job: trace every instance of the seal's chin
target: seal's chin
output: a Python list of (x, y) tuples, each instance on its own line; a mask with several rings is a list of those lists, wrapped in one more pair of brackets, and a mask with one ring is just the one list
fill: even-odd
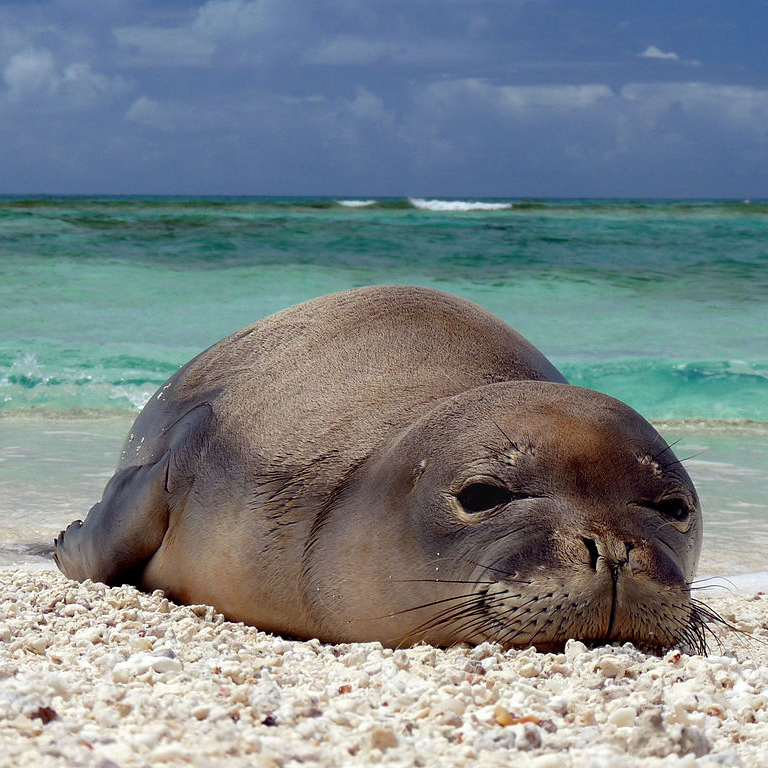
[(575, 574), (571, 571), (537, 573), (528, 578), (497, 582), (488, 589), (485, 596), (486, 617), (481, 630), (487, 640), (498, 642), (507, 647), (526, 647), (534, 644), (539, 651), (560, 652), (569, 638), (596, 645), (630, 642), (638, 648), (660, 651), (682, 643), (696, 644), (695, 629), (695, 612), (685, 584), (662, 584), (643, 573), (633, 574), (628, 566), (613, 568), (599, 562), (596, 571)]

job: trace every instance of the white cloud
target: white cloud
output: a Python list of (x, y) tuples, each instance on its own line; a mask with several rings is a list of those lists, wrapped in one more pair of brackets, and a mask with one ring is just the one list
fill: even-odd
[(381, 136), (391, 135), (396, 126), (396, 116), (380, 96), (362, 87), (357, 87), (351, 97), (331, 99), (317, 94), (300, 97), (288, 97), (256, 93), (224, 93), (214, 98), (205, 99), (164, 101), (142, 95), (135, 99), (124, 115), (126, 120), (139, 126), (178, 136), (214, 131), (219, 135), (224, 131), (228, 135), (250, 143), (254, 141), (254, 136), (268, 136), (270, 141), (288, 141), (287, 135), (305, 136), (308, 131), (313, 141), (322, 143), (326, 147), (342, 145), (363, 147), (372, 133)]
[(131, 104), (124, 117), (131, 122), (163, 132), (177, 134), (191, 134), (209, 131), (220, 131), (224, 128), (241, 128), (245, 123), (245, 114), (237, 102), (221, 102), (216, 100), (196, 101), (174, 100), (163, 102), (141, 95)]
[[(720, 154), (749, 146), (754, 166), (764, 165), (768, 152), (768, 90), (703, 83), (629, 83), (614, 92), (607, 84), (528, 86), (495, 84), (475, 78), (436, 82), (414, 92), (410, 111), (398, 119), (397, 129), (427, 170), (447, 173), (446, 168), (484, 167), (487, 179), (497, 172), (488, 162), (489, 146), (497, 148), (498, 156), (521, 175), (521, 184), (528, 178), (544, 178), (555, 166), (578, 181), (603, 173), (616, 179), (629, 170), (651, 187), (674, 167), (702, 173), (726, 161)], [(551, 158), (544, 160), (542, 146), (551, 146)], [(679, 189), (685, 189), (686, 174), (681, 172)]]
[(732, 85), (719, 85), (700, 82), (676, 82), (670, 83), (637, 83), (624, 85), (619, 93), (622, 99), (642, 106), (642, 111), (648, 115), (662, 115), (675, 105), (688, 114), (701, 115), (718, 122), (726, 122), (760, 136), (765, 136), (765, 127), (768, 123), (768, 90)]
[(151, 66), (161, 62), (169, 65), (182, 66), (203, 66), (208, 63), (216, 49), (215, 43), (199, 35), (192, 30), (182, 27), (164, 28), (154, 27), (131, 26), (115, 28), (113, 33), (119, 47), (133, 50), (135, 54), (133, 64)]
[(272, 3), (268, 0), (209, 0), (198, 11), (192, 27), (200, 35), (210, 39), (218, 40), (229, 36), (242, 37), (261, 33), (269, 30), (272, 24), (273, 14)]
[[(177, 134), (192, 134), (208, 132), (230, 132), (247, 138), (254, 129), (253, 124), (258, 120), (261, 126), (267, 123), (279, 125), (278, 131), (284, 126), (281, 122), (285, 117), (285, 110), (281, 108), (281, 99), (254, 93), (245, 94), (238, 92), (219, 94), (205, 98), (177, 99), (162, 101), (143, 95), (135, 99), (123, 116), (130, 122), (163, 132)], [(311, 97), (304, 101), (298, 99), (296, 103), (313, 103)]]
[(171, 109), (157, 101), (148, 97), (141, 95), (135, 100), (127, 111), (125, 116), (129, 120), (138, 124), (155, 128), (161, 130), (170, 131), (174, 129), (176, 125), (176, 116), (173, 109)]
[(360, 120), (379, 121), (392, 119), (385, 108), (384, 101), (380, 97), (373, 93), (362, 87), (357, 87), (355, 98), (351, 100), (345, 100), (344, 104), (349, 115), (356, 119)]
[(303, 61), (309, 64), (340, 66), (347, 65), (371, 65), (381, 62), (394, 66), (403, 65), (416, 65), (439, 62), (451, 62), (463, 57), (458, 46), (447, 42), (425, 39), (413, 41), (366, 37), (357, 35), (339, 35), (312, 48), (304, 54)]
[(34, 50), (30, 48), (11, 57), (3, 72), (3, 79), (12, 96), (19, 97), (30, 94), (50, 92), (54, 90), (57, 77), (53, 55), (48, 50)]
[[(132, 65), (153, 66), (160, 64), (168, 66), (201, 67), (207, 66), (219, 49), (229, 50), (224, 44), (229, 40), (263, 37), (271, 31), (278, 15), (274, 13), (273, 0), (209, 0), (183, 23), (172, 26), (127, 26), (117, 27), (112, 30), (119, 47), (133, 51)], [(260, 52), (249, 52), (248, 60), (260, 59)], [(242, 54), (242, 45), (235, 50)]]
[(515, 115), (583, 110), (602, 100), (613, 98), (614, 94), (609, 86), (601, 84), (528, 86), (517, 86), (495, 85), (479, 79), (462, 79), (435, 83), (427, 88), (424, 97), (436, 106), (452, 109), (469, 101), (484, 104), (509, 115)]
[(327, 133), (326, 141), (330, 143), (341, 143), (350, 146), (363, 147), (374, 133), (379, 137), (390, 136), (397, 128), (397, 119), (395, 113), (386, 107), (384, 100), (380, 96), (358, 85), (353, 98), (341, 98), (329, 103), (324, 115), (320, 116)]
[(497, 89), (497, 95), (502, 105), (507, 109), (513, 111), (523, 111), (533, 109), (543, 109), (565, 111), (588, 108), (601, 100), (613, 97), (613, 91), (607, 85), (597, 84), (585, 85), (527, 86), (502, 86)]
[(100, 73), (93, 71), (90, 64), (79, 62), (67, 66), (59, 79), (58, 88), (71, 93), (84, 102), (93, 101), (101, 94), (118, 91), (122, 92), (126, 87), (125, 82), (120, 78), (111, 79)]
[(92, 103), (104, 95), (124, 92), (127, 88), (126, 82), (120, 77), (110, 78), (93, 70), (89, 63), (77, 62), (68, 65), (59, 72), (54, 57), (50, 51), (29, 48), (11, 57), (3, 71), (3, 79), (10, 95), (14, 100), (59, 96), (64, 97), (70, 106), (85, 106)]
[(677, 53), (673, 52), (665, 52), (653, 45), (649, 45), (642, 53), (638, 54), (638, 57), (652, 59), (672, 61), (676, 61), (683, 65), (697, 67), (702, 66), (701, 62), (696, 59), (681, 59)]
[(565, 113), (607, 114), (631, 111), (638, 116), (656, 117), (675, 107), (686, 113), (704, 115), (709, 119), (729, 122), (735, 126), (746, 127), (763, 135), (768, 124), (768, 90), (736, 85), (720, 85), (703, 82), (674, 82), (628, 83), (615, 92), (606, 84), (527, 86), (496, 85), (479, 79), (460, 79), (433, 83), (419, 91), (417, 99), (421, 114), (428, 113), (438, 120), (453, 114), (482, 114), (492, 112), (515, 119), (542, 120)]
[(643, 58), (675, 60), (679, 60), (680, 58), (678, 54), (673, 52), (664, 52), (654, 45), (649, 45), (643, 52), (637, 55)]

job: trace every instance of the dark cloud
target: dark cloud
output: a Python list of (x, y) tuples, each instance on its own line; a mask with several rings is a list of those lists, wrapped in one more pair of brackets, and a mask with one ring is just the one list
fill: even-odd
[(3, 191), (312, 194), (761, 196), (768, 176), (768, 75), (761, 65), (766, 23), (757, 9), (741, 16), (716, 4), (702, 3), (694, 23), (682, 6), (648, 4), (641, 18), (628, 15), (624, 6), (491, 0), (359, 2), (355, 0), (211, 0), (204, 2), (46, 0), (0, 4), (0, 162), (3, 168)]

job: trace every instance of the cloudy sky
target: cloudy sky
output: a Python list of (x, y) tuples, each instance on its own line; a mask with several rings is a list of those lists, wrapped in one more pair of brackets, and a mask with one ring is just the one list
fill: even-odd
[(0, 193), (296, 194), (323, 195), (768, 197), (768, 15), (765, 2), (734, 0), (665, 1), (425, 0), (51, 0), (0, 1)]

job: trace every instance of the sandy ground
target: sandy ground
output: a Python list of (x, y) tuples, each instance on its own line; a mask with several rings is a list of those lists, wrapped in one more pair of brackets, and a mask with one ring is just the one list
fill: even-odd
[(574, 767), (606, 766), (768, 766), (768, 594), (740, 595), (708, 600), (711, 606), (750, 635), (726, 632), (708, 658), (671, 651), (661, 658), (640, 652), (630, 646), (589, 649), (571, 641), (562, 655), (505, 650), (490, 644), (441, 650), (426, 646), (393, 651), (374, 643), (335, 645), (290, 641), (225, 621), (210, 608), (173, 606), (159, 592), (149, 596), (130, 588), (111, 589), (99, 584), (75, 584), (55, 571), (2, 570), (0, 584), (0, 766), (22, 766), (241, 766), (338, 765)]

